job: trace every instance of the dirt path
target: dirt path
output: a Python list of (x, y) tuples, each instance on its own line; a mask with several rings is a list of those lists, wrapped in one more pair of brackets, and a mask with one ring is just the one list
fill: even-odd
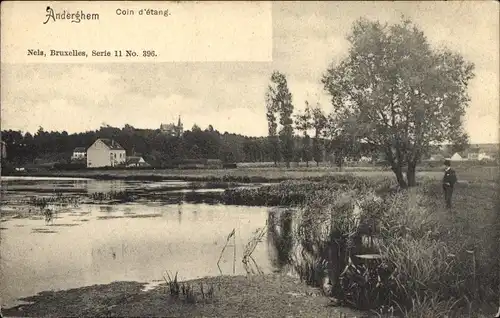
[[(118, 282), (106, 285), (97, 285), (64, 291), (52, 292), (44, 292), (24, 300), (34, 303), (3, 310), (4, 316), (85, 317), (131, 317), (146, 317), (281, 317), (363, 317), (362, 313), (347, 308), (335, 307), (331, 306), (329, 299), (321, 295), (319, 290), (309, 287), (293, 278), (277, 274), (263, 276), (235, 277), (224, 276), (190, 281), (190, 285), (194, 286), (196, 303), (188, 303), (182, 294), (178, 299), (171, 297), (166, 284), (161, 285), (152, 290), (142, 291), (144, 284), (133, 282)], [(203, 282), (205, 293), (210, 285), (214, 285), (214, 295), (203, 300), (199, 283)]]

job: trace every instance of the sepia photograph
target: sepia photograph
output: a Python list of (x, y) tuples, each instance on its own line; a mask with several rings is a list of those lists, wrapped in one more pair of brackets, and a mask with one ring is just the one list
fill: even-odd
[(497, 1), (257, 1), (253, 2), (197, 1), (92, 1), (28, 2), (6, 1), (1, 4), (1, 94), (0, 317), (332, 317), (483, 318), (500, 317), (500, 204), (499, 200), (500, 128), (500, 13)]

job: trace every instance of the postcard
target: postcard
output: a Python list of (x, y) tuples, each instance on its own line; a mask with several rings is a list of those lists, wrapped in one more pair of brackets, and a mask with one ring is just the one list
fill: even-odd
[(499, 2), (489, 1), (281, 1), (2, 1), (1, 6), (1, 75), (0, 316), (101, 317), (488, 317), (500, 316), (500, 204), (498, 200), (499, 162), (500, 47)]

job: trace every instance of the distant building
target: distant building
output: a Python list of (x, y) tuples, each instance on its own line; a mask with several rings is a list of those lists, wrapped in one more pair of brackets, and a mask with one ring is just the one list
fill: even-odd
[(498, 154), (498, 153), (500, 149), (500, 144), (498, 143), (485, 143), (483, 144), (472, 144), (471, 143), (470, 148), (474, 148), (479, 150), (480, 153), (485, 153), (489, 154), (493, 153)]
[(1, 158), (3, 159), (7, 157), (6, 143), (3, 141), (1, 141)]
[(492, 160), (491, 161), (495, 159), (495, 156), (493, 156), (489, 154), (482, 152), (480, 152), (477, 159), (480, 160), (488, 161)]
[(149, 166), (149, 164), (140, 156), (128, 156), (126, 160), (126, 166), (129, 167), (142, 167)]
[(183, 124), (182, 124), (180, 116), (179, 116), (177, 125), (173, 124), (174, 123), (166, 124), (161, 124), (160, 127), (161, 132), (168, 135), (180, 137), (182, 135), (183, 131)]
[(450, 159), (450, 160), (455, 161), (463, 161), (464, 159), (462, 155), (461, 156), (458, 152), (454, 154), (453, 154)]
[(478, 150), (478, 160), (494, 160), (499, 157), (500, 149), (500, 145), (497, 143), (498, 144), (492, 143), (488, 144), (477, 144)]
[(78, 147), (76, 148), (75, 148), (72, 155), (71, 160), (82, 160), (86, 158), (86, 153), (87, 155), (86, 148), (82, 147)]
[(126, 161), (126, 152), (124, 148), (114, 140), (101, 138), (95, 141), (87, 150), (87, 168), (106, 167), (112, 167), (121, 165), (125, 165)]
[(371, 157), (365, 156), (361, 156), (359, 160), (359, 162), (367, 163), (371, 163), (373, 160), (373, 158)]
[[(487, 143), (483, 144), (470, 144), (464, 151), (457, 153), (461, 158), (460, 160), (476, 161), (479, 160), (495, 160), (499, 156), (500, 146), (498, 143)], [(440, 151), (436, 151), (435, 154), (438, 154), (439, 152), (448, 158), (456, 152), (451, 152), (451, 145), (440, 145)]]
[(479, 154), (479, 148), (471, 148), (473, 149), (469, 149), (466, 151), (467, 155), (467, 159), (470, 160), (478, 160)]

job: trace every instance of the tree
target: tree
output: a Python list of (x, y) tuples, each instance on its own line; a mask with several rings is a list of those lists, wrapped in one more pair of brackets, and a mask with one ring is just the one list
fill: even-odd
[(201, 130), (201, 129), (196, 123), (194, 124), (193, 125), (191, 129), (192, 132), (200, 132)]
[(452, 153), (461, 152), (465, 150), (469, 147), (469, 138), (468, 134), (462, 131), (457, 132), (457, 137), (453, 142), (451, 146)]
[(359, 157), (359, 151), (360, 149), (358, 140), (352, 126), (345, 122), (338, 122), (337, 118), (331, 113), (325, 120), (325, 125), (324, 136), (328, 141), (326, 149), (328, 153), (333, 155), (335, 163), (341, 170), (346, 159)]
[(269, 147), (272, 151), (272, 159), (276, 167), (281, 158), (280, 156), (279, 139), (277, 133), (278, 124), (277, 123), (276, 113), (278, 112), (278, 104), (274, 102), (275, 90), (270, 84), (266, 93), (266, 114), (268, 125), (268, 139)]
[[(325, 89), (331, 96), (335, 115), (340, 123), (348, 123), (357, 137), (384, 152), (387, 160), (396, 176), (400, 187), (414, 186), (416, 166), (422, 156), (432, 144), (448, 142), (463, 138), (462, 129), (462, 119), (469, 101), (467, 90), (469, 82), (473, 77), (474, 65), (466, 61), (458, 54), (445, 49), (437, 51), (431, 48), (424, 34), (408, 20), (391, 26), (360, 19), (354, 25), (348, 39), (351, 45), (348, 57), (337, 65), (329, 67), (322, 79)], [(406, 165), (407, 179), (403, 175), (403, 170)]]
[(293, 159), (294, 154), (293, 123), (292, 117), (293, 112), (292, 95), (288, 89), (287, 82), (285, 75), (277, 71), (274, 71), (271, 76), (271, 85), (269, 85), (266, 97), (268, 112), (269, 133), (275, 133), (274, 129), (277, 129), (276, 120), (276, 111), (279, 115), (279, 122), (281, 126), (279, 133), (279, 137), (281, 154), (285, 162), (287, 167), (290, 167), (290, 163)]
[(199, 147), (196, 144), (192, 146), (189, 152), (190, 152), (189, 155), (191, 159), (200, 159), (201, 157), (201, 151)]
[(318, 104), (312, 111), (312, 123), (315, 133), (313, 141), (313, 158), (318, 167), (320, 161), (321, 163), (323, 156), (323, 146), (321, 138), (323, 132), (326, 127), (326, 118), (322, 110)]
[(311, 142), (309, 134), (309, 130), (313, 127), (311, 120), (312, 120), (312, 112), (307, 101), (305, 101), (306, 107), (304, 113), (299, 113), (295, 116), (296, 118), (295, 122), (297, 130), (303, 134), (302, 143), (302, 147), (300, 155), (303, 161), (305, 161), (308, 168), (309, 163), (312, 159), (312, 155)]

